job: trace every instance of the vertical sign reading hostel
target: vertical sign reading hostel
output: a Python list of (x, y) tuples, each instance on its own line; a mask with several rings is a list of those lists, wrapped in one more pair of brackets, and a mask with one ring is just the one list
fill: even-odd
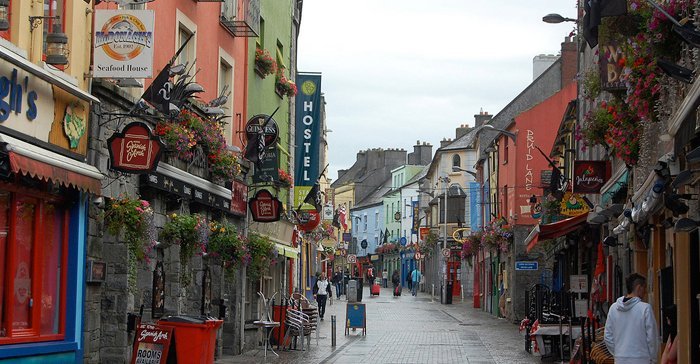
[(320, 175), (320, 149), (321, 127), (321, 73), (298, 73), (296, 83), (300, 88), (300, 92), (296, 96), (296, 149), (295, 156), (296, 160), (294, 198), (294, 206), (302, 206), (302, 210), (315, 209), (312, 205), (304, 204), (304, 200)]

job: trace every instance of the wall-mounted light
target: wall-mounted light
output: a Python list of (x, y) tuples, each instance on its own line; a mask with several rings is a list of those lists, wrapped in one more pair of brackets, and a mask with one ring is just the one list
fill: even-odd
[(669, 76), (675, 79), (683, 82), (688, 84), (693, 83), (695, 75), (694, 71), (671, 62), (659, 59), (656, 64)]
[(59, 24), (54, 24), (53, 31), (47, 35), (46, 40), (47, 44), (46, 55), (46, 63), (52, 65), (64, 65), (68, 64), (68, 38), (66, 34), (62, 32)]
[(9, 21), (9, 0), (0, 0), (0, 31), (4, 31), (8, 30), (10, 26)]
[(698, 228), (698, 222), (694, 220), (687, 218), (681, 218), (675, 223), (674, 228), (674, 232), (679, 233), (683, 232), (686, 233), (692, 232)]

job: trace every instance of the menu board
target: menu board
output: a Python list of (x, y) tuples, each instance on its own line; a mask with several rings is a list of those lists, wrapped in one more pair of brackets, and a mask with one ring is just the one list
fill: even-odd
[(168, 354), (171, 344), (174, 343), (173, 339), (174, 327), (169, 327), (150, 324), (140, 324), (136, 333), (131, 364), (163, 364), (167, 362)]

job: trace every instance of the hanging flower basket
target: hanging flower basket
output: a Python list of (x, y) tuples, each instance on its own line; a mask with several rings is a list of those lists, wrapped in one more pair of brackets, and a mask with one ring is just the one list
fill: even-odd
[(230, 272), (240, 263), (245, 253), (244, 239), (233, 225), (225, 222), (210, 222), (209, 227), (210, 233), (206, 249), (208, 254), (221, 258), (225, 268)]
[(269, 270), (270, 264), (274, 256), (275, 245), (268, 237), (253, 233), (249, 234), (246, 244), (246, 249), (242, 259), (247, 265), (247, 272), (251, 279), (256, 279), (260, 277)]
[(287, 78), (282, 72), (278, 72), (275, 86), (276, 90), (280, 95), (285, 96), (291, 97), (295, 96), (297, 92), (297, 88), (295, 83)]
[(205, 219), (199, 215), (182, 214), (180, 215), (174, 213), (169, 216), (170, 220), (165, 224), (161, 232), (160, 237), (161, 241), (170, 244), (176, 244), (180, 246), (180, 256), (181, 264), (187, 265), (190, 259), (196, 254), (201, 255), (206, 249), (208, 237), (208, 226)]
[(294, 186), (293, 181), (293, 177), (283, 169), (278, 169), (279, 179), (280, 184), (284, 187), (290, 188)]
[(148, 260), (148, 254), (152, 249), (155, 243), (155, 227), (153, 223), (153, 211), (148, 201), (123, 196), (116, 198), (108, 198), (106, 204), (104, 216), (105, 226), (108, 233), (115, 236), (123, 233), (130, 252), (139, 260)]
[(268, 75), (275, 73), (277, 68), (277, 65), (275, 61), (267, 50), (259, 48), (257, 48), (255, 52), (255, 70), (257, 74), (264, 78)]

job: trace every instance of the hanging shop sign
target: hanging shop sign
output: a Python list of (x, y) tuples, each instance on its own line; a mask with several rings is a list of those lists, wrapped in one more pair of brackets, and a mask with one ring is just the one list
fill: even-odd
[(262, 154), (262, 162), (254, 169), (253, 180), (254, 183), (272, 184), (275, 181), (279, 181), (279, 170), (278, 153), (275, 148), (267, 148)]
[(249, 208), (250, 208), (253, 220), (257, 222), (274, 222), (280, 220), (281, 210), (281, 202), (276, 198), (266, 189), (260, 189), (249, 202)]
[(107, 140), (109, 153), (110, 157), (111, 169), (126, 173), (139, 174), (148, 173), (154, 171), (158, 164), (164, 145), (158, 136), (154, 135), (149, 126), (141, 122), (134, 122), (129, 124), (120, 132), (115, 133)]
[(625, 81), (623, 80), (624, 64), (620, 62), (624, 57), (621, 44), (616, 39), (608, 39), (606, 44), (599, 44), (600, 64), (600, 69), (601, 89), (608, 91), (622, 90), (626, 89)]
[(154, 34), (154, 25), (155, 15), (154, 10), (105, 10), (95, 9), (95, 32), (93, 53), (94, 63), (93, 78), (151, 78), (153, 74)]
[(567, 216), (578, 216), (589, 212), (590, 208), (587, 201), (580, 195), (569, 192), (565, 193), (561, 203), (560, 214)]
[[(296, 96), (296, 133), (295, 142), (297, 146), (295, 150), (295, 192), (294, 201), (303, 201), (311, 188), (316, 182), (320, 176), (321, 170), (321, 156), (320, 152), (321, 146), (321, 73), (297, 73), (296, 83), (300, 88), (300, 92)], [(315, 208), (309, 204), (302, 204), (302, 210), (309, 210)]]
[(241, 216), (245, 216), (247, 211), (248, 193), (248, 186), (244, 183), (235, 179), (232, 184), (232, 195), (230, 212), (235, 215)]
[(421, 243), (425, 243), (430, 232), (430, 228), (428, 227), (419, 227), (419, 240)]
[(64, 132), (69, 141), (69, 146), (72, 150), (78, 148), (80, 141), (86, 130), (86, 116), (85, 104), (76, 102), (66, 105), (63, 121), (63, 126)]
[(131, 364), (159, 364), (168, 362), (167, 358), (171, 348), (173, 351), (175, 342), (173, 339), (174, 332), (174, 328), (165, 326), (149, 324), (142, 324), (137, 328), (134, 344), (134, 348), (131, 361)]
[(576, 193), (583, 193), (581, 194), (592, 193), (596, 194), (600, 192), (601, 188), (608, 181), (607, 164), (605, 161), (574, 161), (573, 190)]
[(413, 201), (411, 202), (412, 212), (412, 223), (411, 234), (417, 234), (418, 232), (418, 228), (420, 224), (420, 219), (419, 214), (420, 216), (418, 201)]
[(305, 232), (309, 232), (316, 228), (320, 224), (321, 220), (321, 217), (318, 211), (312, 210), (306, 211), (300, 211), (298, 214), (299, 223), (298, 225), (300, 230)]
[(279, 131), (278, 125), (275, 120), (268, 115), (263, 114), (259, 114), (250, 118), (247, 123), (245, 128), (247, 141), (248, 143), (256, 141), (262, 129), (264, 148), (270, 148), (275, 147), (275, 143), (278, 141)]
[(323, 220), (329, 221), (333, 220), (334, 214), (334, 210), (332, 205), (325, 205), (323, 208)]
[(185, 198), (192, 202), (194, 202), (230, 213), (231, 200), (220, 195), (209, 191), (196, 185), (155, 172), (146, 174), (142, 174), (140, 180), (141, 185), (150, 187), (180, 196)]

